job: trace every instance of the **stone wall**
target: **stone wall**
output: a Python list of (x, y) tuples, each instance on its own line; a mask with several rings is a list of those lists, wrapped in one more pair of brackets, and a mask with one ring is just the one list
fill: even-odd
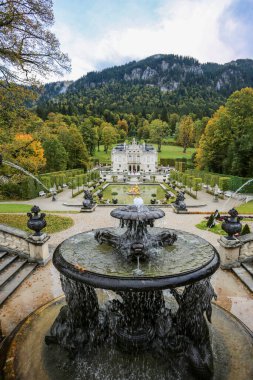
[(15, 228), (2, 224), (0, 224), (0, 248), (9, 251), (14, 252), (23, 257), (27, 257), (28, 261), (33, 262), (37, 262), (44, 265), (50, 258), (47, 240), (50, 238), (44, 234), (40, 237), (36, 237), (36, 238), (22, 230)]

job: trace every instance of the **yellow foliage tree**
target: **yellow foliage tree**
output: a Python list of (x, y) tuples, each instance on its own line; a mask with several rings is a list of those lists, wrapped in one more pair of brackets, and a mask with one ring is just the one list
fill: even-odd
[(46, 165), (46, 160), (44, 156), (44, 150), (41, 144), (38, 140), (34, 139), (32, 135), (24, 133), (20, 133), (15, 135), (14, 141), (7, 147), (8, 155), (12, 160), (19, 164), (26, 169), (34, 173), (36, 173), (42, 168)]
[(179, 145), (183, 146), (183, 153), (185, 153), (187, 148), (193, 142), (194, 136), (194, 123), (191, 117), (192, 116), (183, 116), (180, 121), (178, 126), (178, 130), (177, 141)]

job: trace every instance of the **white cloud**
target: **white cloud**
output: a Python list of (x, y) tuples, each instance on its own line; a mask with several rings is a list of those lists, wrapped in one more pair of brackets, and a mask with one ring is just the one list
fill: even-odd
[[(186, 55), (196, 58), (203, 62), (210, 61), (224, 63), (236, 58), (236, 50), (233, 44), (229, 45), (222, 41), (221, 28), (225, 26), (234, 32), (241, 25), (233, 19), (223, 19), (226, 9), (232, 4), (234, 0), (176, 0), (170, 1), (166, 0), (163, 5), (154, 15), (157, 19), (156, 24), (152, 23), (152, 27), (148, 25), (139, 27), (127, 27), (124, 22), (124, 27), (110, 30), (101, 38), (88, 38), (80, 33), (72, 33), (70, 28), (66, 25), (56, 25), (55, 32), (60, 40), (62, 50), (68, 53), (72, 61), (72, 72), (67, 79), (75, 79), (97, 68), (101, 62), (110, 62), (115, 65), (123, 63), (131, 59), (140, 59), (157, 53)], [(130, 19), (135, 15), (129, 15)]]

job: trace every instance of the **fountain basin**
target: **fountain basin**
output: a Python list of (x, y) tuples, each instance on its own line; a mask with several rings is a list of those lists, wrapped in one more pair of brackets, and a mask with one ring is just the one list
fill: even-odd
[[(59, 346), (47, 346), (44, 342), (44, 337), (48, 332), (52, 323), (65, 303), (64, 297), (50, 302), (37, 310), (20, 325), (13, 338), (7, 351), (4, 372), (4, 380), (18, 380), (70, 380), (74, 379), (85, 380), (120, 380), (134, 377), (139, 380), (175, 380), (175, 377), (179, 380), (197, 380), (189, 374), (175, 374), (169, 367), (171, 362), (162, 360), (147, 352), (140, 353), (138, 357), (134, 354), (126, 354), (118, 350), (113, 350), (107, 346), (103, 347), (90, 356), (71, 358), (64, 349)], [(210, 331), (214, 353), (214, 373), (213, 380), (248, 380), (253, 378), (253, 339), (249, 330), (232, 315), (216, 305), (213, 305), (213, 316)], [(102, 304), (111, 297), (110, 292), (101, 291), (97, 294)], [(175, 360), (181, 360), (178, 356)]]
[[(141, 269), (143, 273), (141, 276), (135, 276), (136, 263), (123, 260), (125, 258), (120, 256), (115, 249), (107, 245), (100, 245), (94, 240), (95, 231), (78, 234), (66, 240), (56, 248), (53, 258), (53, 263), (60, 272), (71, 279), (88, 285), (97, 288), (115, 290), (159, 290), (187, 285), (194, 282), (211, 276), (219, 267), (219, 256), (215, 248), (205, 240), (195, 235), (185, 232), (170, 229), (170, 233), (177, 233), (177, 241), (171, 246), (161, 248), (159, 254), (154, 250), (153, 255), (148, 262), (141, 263)], [(148, 228), (150, 235), (159, 233), (167, 229), (157, 228)], [(120, 228), (110, 228), (116, 234), (121, 234), (124, 229)]]

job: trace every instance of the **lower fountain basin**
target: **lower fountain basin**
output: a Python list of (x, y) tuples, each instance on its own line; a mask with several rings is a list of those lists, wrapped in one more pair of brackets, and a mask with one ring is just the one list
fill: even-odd
[[(47, 346), (44, 342), (44, 336), (47, 335), (53, 321), (65, 303), (63, 296), (61, 299), (55, 300), (40, 308), (25, 320), (15, 335), (8, 350), (4, 372), (5, 380), (17, 379), (22, 380), (101, 380), (128, 380), (132, 379), (145, 380), (191, 380), (195, 379), (188, 373), (175, 373), (171, 362), (155, 357), (147, 351), (137, 354), (127, 354), (117, 349), (106, 346), (102, 346), (89, 355), (86, 353), (82, 353), (74, 359), (70, 357), (64, 349), (57, 345)], [(249, 331), (234, 316), (213, 304), (213, 316), (210, 331), (214, 355), (214, 375), (213, 380), (248, 380), (253, 378), (253, 338)], [(109, 291), (98, 291), (98, 295), (101, 304), (115, 295)], [(180, 361), (180, 356), (176, 356), (173, 360)]]
[[(136, 263), (128, 261), (114, 249), (111, 246), (104, 244), (100, 246), (94, 238), (95, 231), (78, 234), (66, 240), (58, 246), (54, 254), (53, 262), (57, 269), (67, 277), (97, 288), (115, 290), (125, 290), (129, 289), (134, 290), (159, 290), (186, 285), (210, 276), (219, 268), (219, 256), (215, 248), (205, 240), (196, 235), (181, 231), (170, 229), (170, 233), (177, 233), (177, 241), (171, 246), (159, 248), (159, 253), (155, 248), (149, 261), (140, 264), (141, 275), (135, 275), (136, 271)], [(160, 228), (148, 228), (149, 234), (156, 234), (168, 230)], [(114, 229), (110, 228), (115, 233), (120, 234), (124, 233), (124, 229), (120, 228)]]

